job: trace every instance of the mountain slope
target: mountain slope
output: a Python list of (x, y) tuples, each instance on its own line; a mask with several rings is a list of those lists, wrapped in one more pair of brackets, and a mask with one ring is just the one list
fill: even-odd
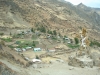
[(83, 4), (82, 3), (76, 6), (75, 6), (68, 2), (66, 2), (63, 0), (0, 0), (0, 26), (2, 27), (15, 28), (17, 27), (22, 28), (33, 27), (35, 28), (41, 25), (41, 26), (45, 26), (48, 31), (48, 29), (53, 30), (57, 30), (59, 34), (60, 33), (64, 35), (70, 33), (74, 31), (77, 32), (81, 29), (79, 28), (85, 27), (90, 30), (92, 30), (92, 28), (97, 29), (95, 30), (100, 31), (100, 16), (96, 10), (96, 9), (88, 7)]

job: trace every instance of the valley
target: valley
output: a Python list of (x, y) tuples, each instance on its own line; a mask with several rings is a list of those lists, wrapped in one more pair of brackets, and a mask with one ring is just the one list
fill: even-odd
[(78, 5), (74, 5), (68, 2), (66, 2), (62, 0), (0, 0), (0, 75), (99, 75), (100, 73), (100, 16), (99, 12), (100, 12), (99, 8), (94, 8), (88, 7), (81, 3)]

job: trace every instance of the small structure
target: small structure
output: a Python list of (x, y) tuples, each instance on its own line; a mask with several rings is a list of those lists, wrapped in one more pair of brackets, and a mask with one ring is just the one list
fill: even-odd
[(23, 51), (19, 48), (14, 48), (15, 51), (19, 52)]
[(41, 51), (41, 48), (34, 48), (34, 51)]
[(26, 49), (31, 49), (33, 47), (26, 47)]
[(49, 52), (55, 52), (55, 49), (53, 48), (51, 49), (46, 50)]
[(60, 46), (56, 46), (55, 49), (57, 49), (57, 50), (62, 48)]
[(70, 39), (66, 37), (65, 40), (69, 40)]
[(33, 63), (38, 62), (43, 62), (41, 60), (37, 59), (33, 59), (32, 61)]

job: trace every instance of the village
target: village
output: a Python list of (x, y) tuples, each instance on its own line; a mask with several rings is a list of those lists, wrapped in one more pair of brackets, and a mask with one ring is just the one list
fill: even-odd
[[(6, 47), (7, 46), (12, 50), (19, 54), (24, 56), (24, 57), (27, 61), (31, 61), (36, 62), (33, 60), (45, 62), (49, 62), (51, 60), (47, 58), (48, 59), (44, 58), (47, 56), (47, 57), (49, 56), (53, 58), (53, 57), (59, 59), (63, 58), (62, 54), (65, 54), (72, 51), (74, 51), (69, 48), (68, 46), (67, 48), (67, 44), (73, 44), (73, 43), (72, 39), (69, 38), (65, 36), (63, 37), (61, 37), (58, 35), (55, 36), (50, 34), (45, 34), (38, 31), (32, 32), (32, 30), (30, 29), (26, 29), (22, 30), (17, 30), (15, 31), (14, 29), (14, 33), (12, 30), (12, 34), (10, 31), (9, 34), (6, 34), (6, 33), (3, 35), (1, 35), (1, 42), (2, 40), (4, 44), (5, 42)], [(77, 44), (77, 48), (79, 47)], [(35, 59), (38, 58), (38, 60)]]
[[(42, 70), (42, 68), (47, 68), (51, 65), (55, 65), (60, 64), (62, 63), (66, 65), (67, 64), (73, 67), (69, 67), (69, 70), (73, 70), (75, 66), (76, 67), (86, 68), (85, 67), (93, 68), (93, 66), (99, 66), (100, 63), (99, 62), (100, 60), (97, 58), (95, 57), (99, 57), (100, 53), (99, 51), (95, 51), (91, 48), (89, 46), (89, 44), (88, 39), (86, 43), (84, 43), (84, 40), (86, 40), (86, 30), (84, 30), (83, 28), (82, 33), (83, 34), (84, 31), (84, 35), (81, 35), (80, 36), (81, 38), (74, 38), (67, 35), (66, 35), (63, 37), (62, 37), (58, 35), (54, 36), (56, 35), (47, 34), (37, 31), (32, 32), (34, 31), (31, 29), (27, 29), (23, 30), (17, 30), (14, 32), (4, 33), (4, 34), (0, 36), (1, 41), (0, 46), (0, 54), (2, 58), (8, 57), (7, 58), (8, 60), (16, 63), (23, 67), (30, 67), (31, 64), (32, 66), (32, 68), (35, 69)], [(82, 41), (78, 40), (82, 38), (83, 40)], [(90, 52), (89, 48), (90, 49), (92, 49)], [(97, 54), (94, 53), (97, 52)], [(15, 33), (16, 31), (16, 35)], [(92, 60), (91, 58), (92, 56)], [(94, 63), (95, 61), (95, 65)], [(84, 47), (81, 47), (82, 46)], [(95, 59), (97, 60), (94, 60)]]

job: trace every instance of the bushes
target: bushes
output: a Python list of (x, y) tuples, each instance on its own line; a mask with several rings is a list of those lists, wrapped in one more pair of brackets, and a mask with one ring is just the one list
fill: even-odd
[(3, 34), (5, 33), (0, 33), (1, 36), (5, 35)]
[(30, 41), (16, 41), (16, 43), (18, 46), (16, 47), (21, 48), (25, 48), (29, 46), (32, 46), (32, 42)]
[(16, 41), (17, 46), (18, 44), (17, 48), (23, 48), (30, 47), (34, 47), (38, 44), (40, 43), (37, 41), (28, 41), (22, 40), (24, 41)]
[(43, 26), (39, 27), (36, 29), (39, 30), (41, 32), (46, 33), (46, 28)]
[(57, 35), (57, 33), (55, 29), (53, 32), (54, 35)]
[(52, 31), (48, 30), (47, 33), (52, 35), (53, 34)]
[(2, 38), (3, 41), (8, 42), (12, 42), (12, 39), (10, 38)]
[(40, 56), (36, 55), (36, 59), (39, 59), (39, 57)]
[(75, 42), (75, 44), (78, 44), (79, 42), (78, 38), (74, 38)]
[(31, 27), (31, 32), (35, 33), (34, 32), (36, 31), (32, 28)]
[(90, 46), (94, 46), (95, 45), (99, 47), (100, 47), (100, 43), (96, 41), (91, 41)]
[(68, 44), (68, 47), (74, 49), (79, 47), (79, 45)]

